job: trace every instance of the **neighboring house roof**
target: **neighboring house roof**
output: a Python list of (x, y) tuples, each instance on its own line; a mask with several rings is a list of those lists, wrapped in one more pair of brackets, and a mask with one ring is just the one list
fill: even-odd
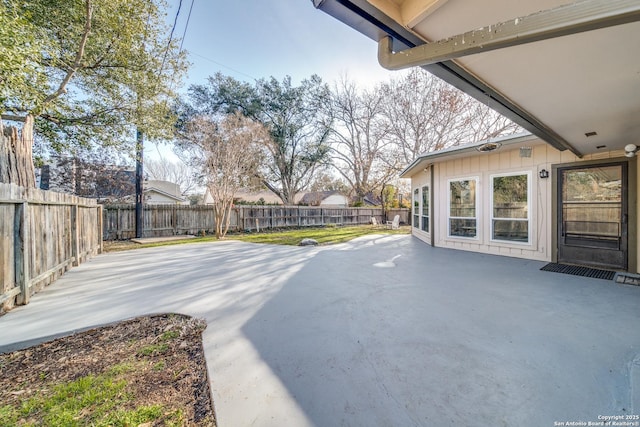
[(149, 191), (153, 190), (158, 192), (164, 194), (179, 198), (182, 198), (181, 190), (179, 184), (176, 184), (169, 181), (159, 180), (147, 180), (144, 185), (145, 191)]
[(179, 184), (176, 184), (168, 181), (154, 180), (147, 180), (144, 185), (144, 192), (148, 197), (153, 193), (155, 193), (165, 197), (178, 203), (186, 202), (186, 198), (182, 196)]
[[(282, 204), (282, 201), (276, 194), (269, 190), (251, 191), (242, 190), (237, 192), (234, 199), (240, 202), (251, 203), (258, 203), (263, 202), (267, 204)], [(208, 188), (207, 188), (204, 195), (203, 200), (203, 204), (213, 204), (213, 199)]]
[(527, 132), (497, 138), (493, 138), (473, 143), (459, 145), (445, 149), (426, 153), (420, 155), (408, 166), (400, 173), (400, 178), (409, 178), (417, 172), (422, 170), (431, 163), (441, 159), (450, 158), (454, 156), (459, 156), (480, 155), (484, 152), (493, 151), (502, 147), (532, 144), (536, 141), (543, 143), (538, 137)]
[(382, 205), (382, 201), (379, 196), (376, 195), (372, 193), (369, 193), (365, 195), (363, 199), (363, 203), (368, 206), (380, 206)]
[[(483, 102), (559, 150), (569, 150), (579, 156), (596, 153), (601, 149), (616, 150), (640, 141), (640, 127), (636, 124), (640, 109), (640, 80), (637, 73), (640, 68), (640, 55), (635, 55), (640, 37), (640, 2), (607, 2), (591, 0), (569, 3), (565, 0), (523, 0), (466, 0), (425, 2), (421, 0), (373, 1), (367, 0), (313, 0), (315, 6), (379, 43), (379, 59), (389, 67), (388, 57), (406, 63), (416, 57), (433, 62), (423, 68)], [(501, 45), (483, 50), (484, 44), (501, 37), (505, 32), (507, 36)], [(387, 35), (392, 37), (392, 51), (401, 54), (394, 57), (385, 44)], [(439, 57), (432, 53), (437, 47), (448, 54)], [(556, 38), (542, 40), (550, 33)], [(455, 50), (459, 56), (447, 55)], [(583, 20), (580, 25), (575, 25), (578, 18)], [(555, 24), (556, 29), (545, 32)], [(418, 50), (407, 50), (419, 46)]]

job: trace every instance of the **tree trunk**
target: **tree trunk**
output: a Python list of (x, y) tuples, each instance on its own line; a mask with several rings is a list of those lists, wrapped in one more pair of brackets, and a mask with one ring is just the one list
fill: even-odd
[(218, 201), (217, 200), (214, 204), (215, 231), (216, 238), (218, 239), (222, 239), (223, 237), (222, 231), (223, 219), (224, 214)]
[(12, 183), (27, 188), (35, 188), (35, 172), (32, 155), (34, 118), (29, 114), (25, 119), (21, 132), (16, 128), (12, 126), (4, 127), (1, 119), (0, 122), (0, 182), (5, 183)]
[(228, 232), (230, 226), (231, 212), (233, 207), (233, 203), (230, 202), (226, 205), (225, 210), (225, 220), (224, 224), (223, 237), (224, 235), (225, 237)]

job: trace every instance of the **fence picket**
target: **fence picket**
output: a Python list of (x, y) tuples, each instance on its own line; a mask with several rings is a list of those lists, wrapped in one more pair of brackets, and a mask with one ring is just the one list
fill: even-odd
[[(331, 224), (336, 225), (349, 225), (368, 224), (374, 216), (379, 224), (384, 221), (382, 208), (311, 207), (307, 206), (267, 206), (241, 205), (232, 208), (230, 220), (230, 231), (251, 231), (277, 228), (323, 226)], [(212, 206), (146, 205), (144, 209), (145, 226), (144, 237), (163, 237), (175, 235), (198, 234), (202, 232), (209, 234), (215, 233), (215, 221)], [(103, 210), (103, 235), (106, 240), (121, 240), (135, 237), (134, 221), (135, 205), (104, 205)], [(387, 212), (387, 219), (392, 219), (395, 214), (401, 214), (401, 223), (407, 223), (409, 216), (407, 209), (395, 209)]]
[(102, 242), (100, 207), (96, 201), (54, 192), (23, 188), (13, 184), (0, 184), (0, 251), (3, 255), (0, 267), (0, 314), (12, 308), (17, 304), (27, 304), (31, 295), (56, 279), (74, 264), (83, 262), (87, 257), (101, 252)]

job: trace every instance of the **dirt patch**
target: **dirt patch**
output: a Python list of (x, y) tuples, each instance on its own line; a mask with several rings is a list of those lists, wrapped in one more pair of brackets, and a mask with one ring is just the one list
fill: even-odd
[[(57, 425), (48, 420), (46, 411), (40, 408), (28, 413), (25, 408), (31, 403), (59, 399), (53, 396), (61, 386), (83, 379), (111, 375), (113, 382), (123, 384), (123, 390), (117, 396), (119, 402), (115, 410), (135, 410), (139, 408), (160, 408), (152, 419), (143, 423), (113, 423), (108, 416), (94, 410), (96, 405), (78, 409), (73, 425), (141, 425), (146, 427), (171, 425), (194, 426), (216, 426), (201, 338), (202, 332), (206, 326), (204, 321), (181, 315), (168, 314), (141, 317), (61, 338), (26, 349), (0, 355), (0, 425)], [(69, 394), (68, 399), (78, 398)]]

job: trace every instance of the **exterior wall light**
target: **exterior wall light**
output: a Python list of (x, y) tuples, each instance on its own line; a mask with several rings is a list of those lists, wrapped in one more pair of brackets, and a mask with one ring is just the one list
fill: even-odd
[(501, 147), (502, 144), (499, 142), (488, 142), (476, 147), (476, 150), (480, 152), (488, 152), (493, 151)]
[(543, 169), (539, 171), (539, 176), (542, 180), (543, 179), (549, 178), (550, 174), (548, 170), (544, 169)]
[(624, 147), (626, 154), (625, 152), (626, 157), (628, 157), (630, 158), (635, 156), (637, 152), (638, 148), (635, 144), (628, 144)]

